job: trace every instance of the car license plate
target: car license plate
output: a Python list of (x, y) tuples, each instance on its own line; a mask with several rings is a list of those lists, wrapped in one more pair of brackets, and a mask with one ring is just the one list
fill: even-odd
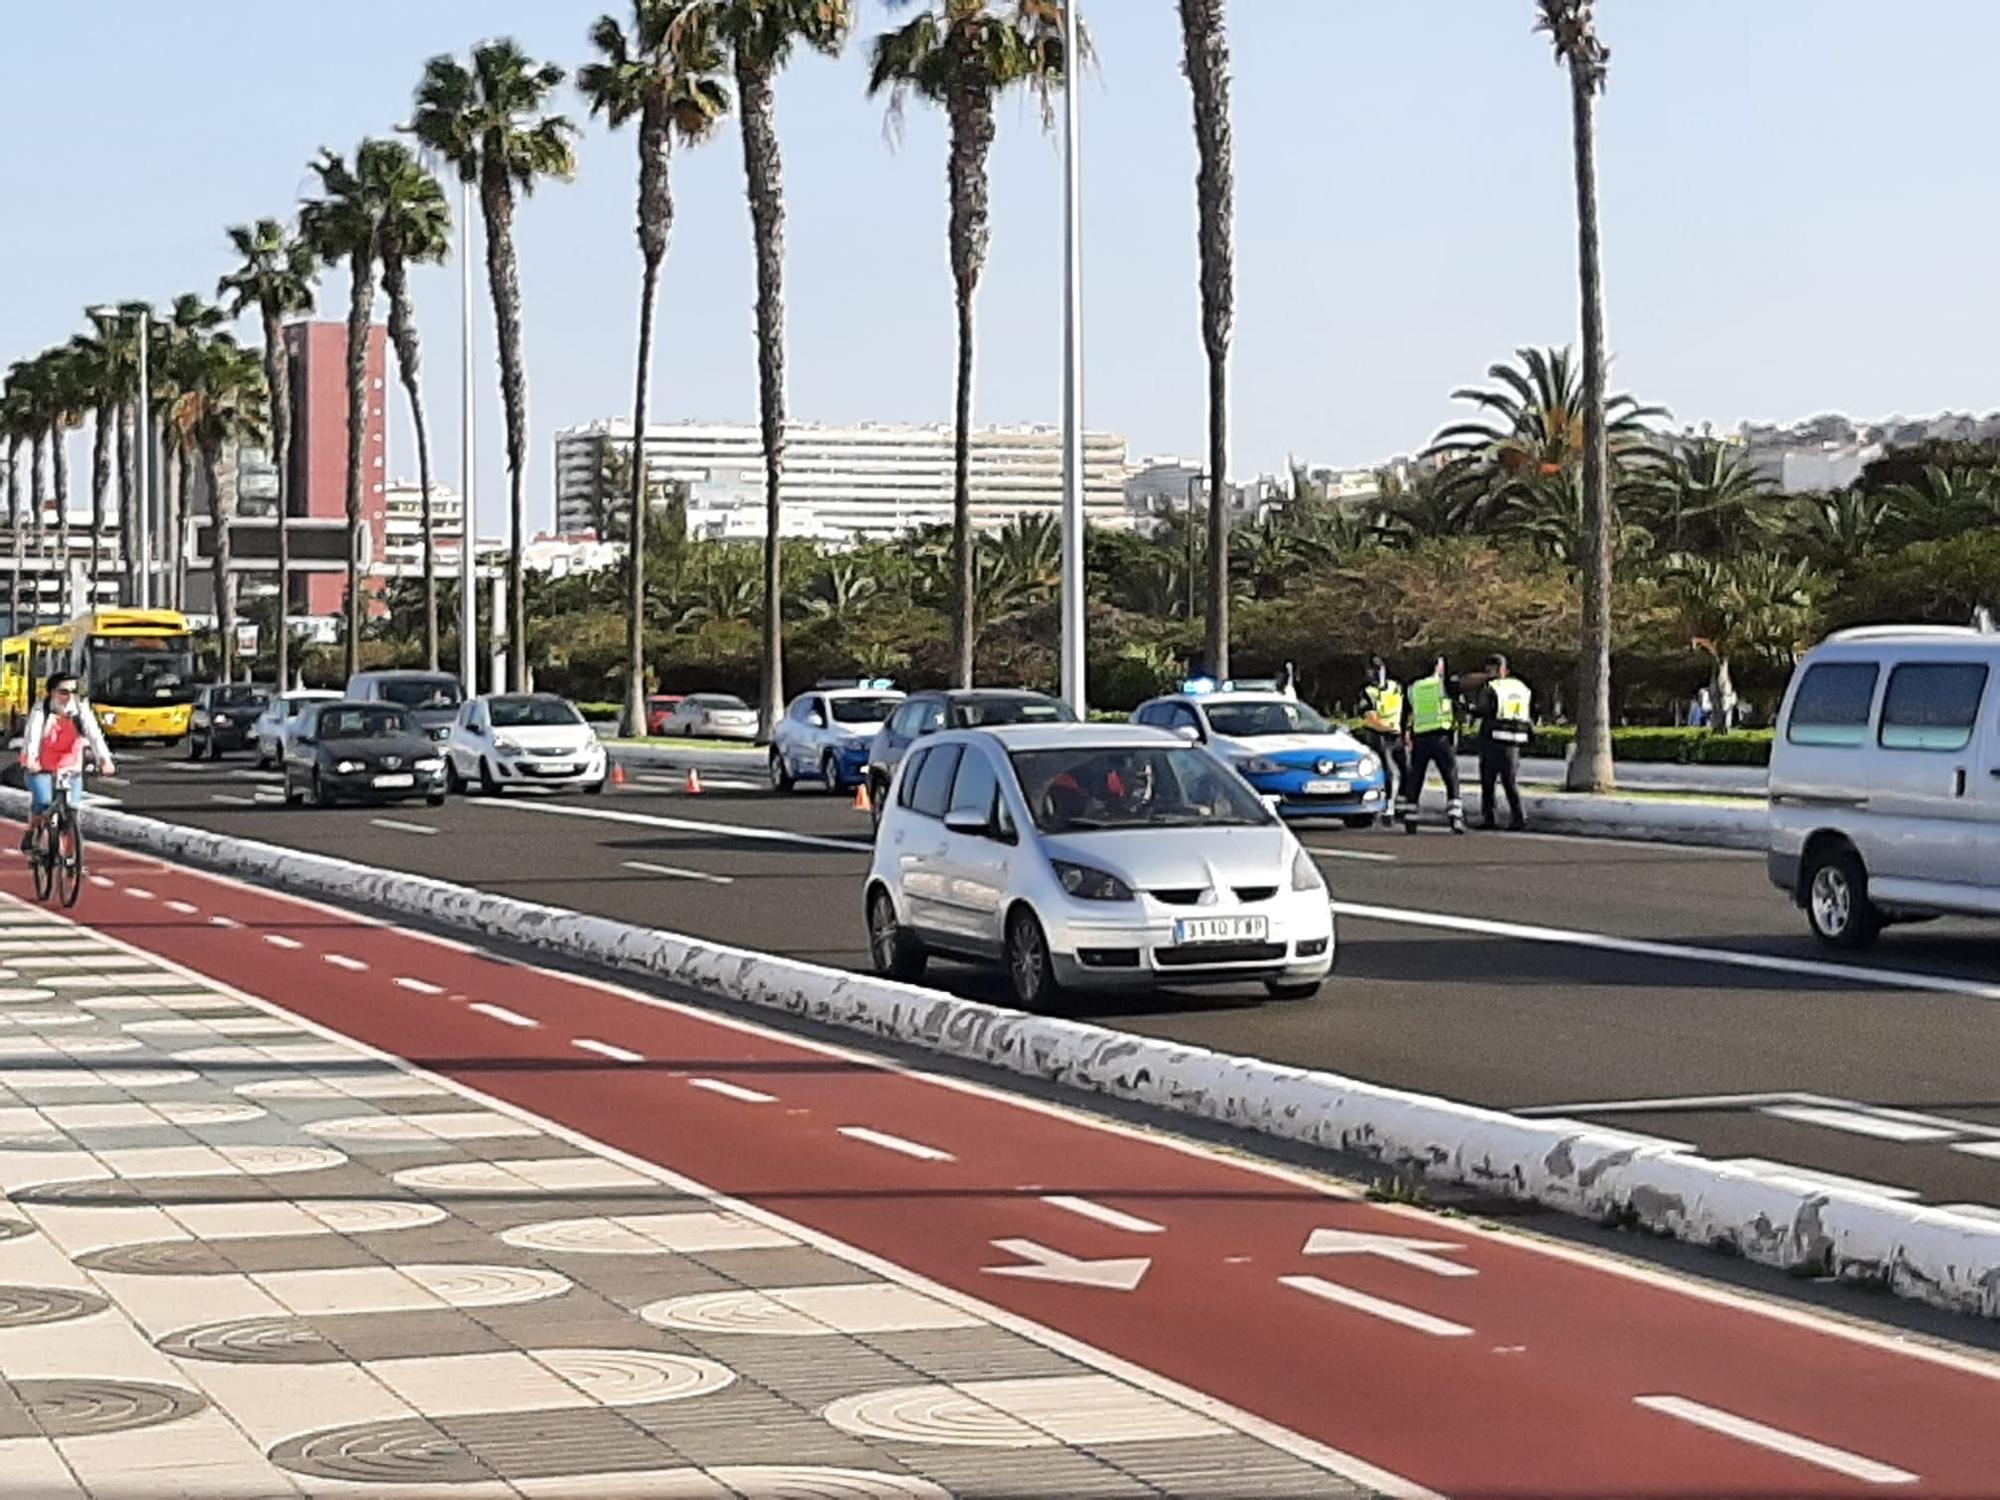
[(549, 763), (536, 768), (546, 775), (566, 775), (573, 774), (576, 768), (568, 763)]
[(1176, 919), (1174, 926), (1174, 943), (1178, 944), (1261, 942), (1267, 937), (1267, 918), (1259, 916)]
[(376, 774), (372, 779), (373, 786), (381, 788), (413, 787), (415, 780), (414, 775), (410, 773)]
[(1352, 789), (1351, 781), (1344, 779), (1307, 780), (1303, 786), (1303, 792), (1309, 795), (1336, 795), (1349, 793)]

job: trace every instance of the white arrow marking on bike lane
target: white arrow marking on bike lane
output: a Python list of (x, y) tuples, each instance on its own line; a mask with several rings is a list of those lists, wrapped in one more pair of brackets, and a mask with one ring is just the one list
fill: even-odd
[(1025, 1239), (1004, 1239), (991, 1242), (996, 1249), (1018, 1257), (1027, 1264), (981, 1268), (987, 1274), (1124, 1291), (1134, 1290), (1150, 1268), (1151, 1258), (1141, 1257), (1089, 1260), (1079, 1259)]
[(1478, 1274), (1476, 1268), (1459, 1263), (1433, 1259), (1436, 1254), (1461, 1251), (1466, 1247), (1461, 1244), (1330, 1229), (1314, 1229), (1301, 1252), (1308, 1256), (1373, 1255), (1441, 1277), (1472, 1277)]

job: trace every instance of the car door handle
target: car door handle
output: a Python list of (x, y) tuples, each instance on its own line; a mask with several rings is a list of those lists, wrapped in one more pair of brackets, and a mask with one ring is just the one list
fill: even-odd
[(1954, 770), (1954, 796), (1964, 797), (1967, 787), (1967, 775), (1965, 769), (1961, 767)]

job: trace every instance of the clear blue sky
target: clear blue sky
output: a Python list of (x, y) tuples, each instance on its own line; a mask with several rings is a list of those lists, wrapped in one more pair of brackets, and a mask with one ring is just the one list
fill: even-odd
[[(1990, 153), (2000, 138), (2000, 6), (1989, 0), (1602, 0), (1601, 27), (1614, 55), (1601, 117), (1600, 166), (1614, 380), (1693, 423), (2000, 406)], [(1353, 465), (1417, 448), (1453, 411), (1447, 394), (1519, 344), (1568, 342), (1576, 322), (1567, 94), (1525, 0), (1234, 0), (1238, 325), (1234, 359), (1235, 473), (1280, 469), (1288, 455)], [(310, 186), (307, 158), (403, 120), (425, 57), (503, 32), (574, 68), (601, 5), (565, 0), (354, 0), (344, 5), (74, 0), (7, 7), (0, 107), (0, 363), (67, 337), (89, 301), (212, 289), (229, 259), (223, 225), (289, 210)], [(866, 45), (890, 12), (863, 0), (860, 36), (840, 61), (801, 60), (779, 85), (788, 182), (791, 403), (799, 420), (948, 421), (952, 349), (941, 123), (919, 106), (892, 150), (879, 106), (863, 99)], [(1127, 433), (1133, 454), (1199, 453), (1203, 440), (1190, 113), (1170, 0), (1083, 0), (1101, 58), (1085, 94), (1088, 422)], [(518, 219), (532, 418), (531, 516), (547, 516), (550, 436), (559, 425), (629, 410), (636, 280), (632, 140), (590, 127), (576, 182), (542, 189)], [(664, 285), (654, 392), (656, 418), (755, 419), (751, 264), (738, 139), (732, 129), (676, 161), (677, 223)], [(979, 422), (1055, 421), (1059, 406), (1060, 156), (1026, 103), (1004, 107), (994, 161), (994, 244), (980, 299)], [(457, 280), (450, 268), (417, 277), (441, 481), (457, 483)], [(481, 342), (480, 491), (487, 526), (498, 520), (504, 473), (490, 344)], [(395, 401), (394, 468), (412, 470), (407, 426)], [(330, 276), (322, 304), (338, 317), (346, 288)]]

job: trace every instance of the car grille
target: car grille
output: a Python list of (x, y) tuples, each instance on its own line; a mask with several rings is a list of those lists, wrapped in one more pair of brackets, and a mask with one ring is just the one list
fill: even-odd
[(1156, 948), (1154, 952), (1155, 962), (1162, 967), (1188, 967), (1225, 964), (1276, 961), (1285, 957), (1288, 951), (1283, 943), (1206, 944)]
[(1248, 903), (1266, 901), (1276, 895), (1278, 887), (1274, 886), (1240, 886), (1234, 888), (1234, 892), (1239, 901)]
[(526, 753), (532, 756), (551, 757), (565, 757), (576, 758), (584, 752), (576, 750), (557, 748), (529, 747)]
[(1166, 904), (1175, 905), (1197, 905), (1204, 892), (1203, 888), (1156, 888), (1148, 891), (1149, 895)]

